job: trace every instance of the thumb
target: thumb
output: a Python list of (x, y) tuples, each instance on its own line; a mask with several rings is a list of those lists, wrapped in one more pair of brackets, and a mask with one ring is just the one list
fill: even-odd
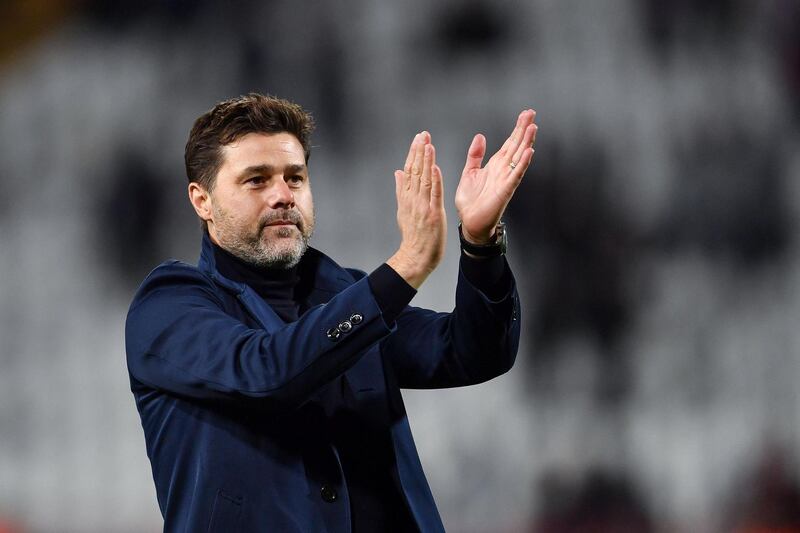
[(486, 150), (486, 138), (480, 133), (475, 135), (468, 150), (464, 171), (476, 169), (480, 169)]

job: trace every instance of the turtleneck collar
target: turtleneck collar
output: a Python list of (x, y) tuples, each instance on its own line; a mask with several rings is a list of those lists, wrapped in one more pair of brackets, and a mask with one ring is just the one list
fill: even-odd
[(297, 291), (300, 284), (299, 270), (297, 266), (289, 269), (277, 269), (261, 268), (248, 264), (211, 241), (211, 243), (217, 270), (225, 277), (233, 281), (247, 284), (268, 303), (279, 316), (286, 322), (291, 322), (298, 319), (301, 295)]

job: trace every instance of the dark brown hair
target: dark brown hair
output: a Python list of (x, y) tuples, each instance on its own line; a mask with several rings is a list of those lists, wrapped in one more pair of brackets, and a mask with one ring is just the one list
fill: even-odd
[(275, 133), (286, 132), (294, 135), (302, 145), (307, 163), (310, 153), (310, 136), (314, 128), (313, 117), (300, 106), (289, 101), (272, 96), (255, 93), (219, 102), (195, 121), (185, 148), (185, 165), (189, 182), (196, 182), (208, 191), (213, 190), (217, 173), (222, 164), (222, 147), (249, 133)]

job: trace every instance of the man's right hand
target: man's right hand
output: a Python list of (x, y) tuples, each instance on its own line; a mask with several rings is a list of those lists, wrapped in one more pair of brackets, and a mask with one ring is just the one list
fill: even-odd
[(435, 161), (435, 149), (431, 142), (429, 133), (423, 131), (415, 137), (411, 145), (403, 170), (395, 171), (397, 206), (397, 220), (401, 235), (400, 248), (386, 263), (417, 290), (427, 277), (439, 264), (444, 254), (446, 238), (446, 220), (443, 197), (443, 181), (441, 171)]

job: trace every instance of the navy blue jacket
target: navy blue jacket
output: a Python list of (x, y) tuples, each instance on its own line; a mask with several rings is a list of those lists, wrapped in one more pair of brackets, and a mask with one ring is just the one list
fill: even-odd
[[(165, 532), (350, 532), (351, 524), (347, 489), (336, 447), (319, 436), (324, 415), (311, 400), (332, 383), (349, 390), (363, 423), (384, 429), (390, 437), (397, 481), (420, 531), (443, 531), (442, 523), (421, 466), (408, 423), (399, 388), (435, 388), (468, 385), (485, 381), (508, 370), (514, 362), (519, 340), (519, 301), (512, 276), (510, 292), (498, 301), (491, 301), (459, 272), (454, 311), (446, 314), (408, 306), (393, 323), (386, 323), (363, 272), (343, 268), (317, 250), (309, 249), (302, 260), (314, 274), (308, 309), (296, 322), (285, 324), (249, 286), (225, 278), (217, 271), (211, 244), (205, 236), (198, 267), (175, 261), (164, 262), (145, 279), (131, 303), (126, 325), (126, 347), (131, 386), (142, 422)], [(329, 331), (346, 321), (352, 325), (337, 336)]]

